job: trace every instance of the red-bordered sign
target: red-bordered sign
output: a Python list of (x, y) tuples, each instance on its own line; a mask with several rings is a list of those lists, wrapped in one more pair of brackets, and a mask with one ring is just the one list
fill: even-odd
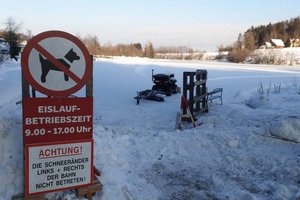
[(93, 135), (93, 99), (91, 96), (86, 98), (23, 98), (23, 140), (24, 144), (45, 143), (49, 142), (66, 141), (85, 139), (92, 139)]
[(48, 192), (55, 192), (53, 191), (72, 189), (87, 186), (92, 184), (94, 171), (93, 164), (93, 140), (80, 140), (82, 141), (59, 143), (37, 144), (25, 146), (26, 157), (25, 170), (25, 196)]
[(39, 34), (30, 40), (22, 52), (21, 62), (23, 74), (25, 78), (33, 88), (40, 92), (49, 96), (67, 96), (79, 90), (87, 83), (91, 76), (92, 70), (92, 61), (89, 52), (83, 43), (76, 37), (68, 33), (60, 31), (48, 31)]

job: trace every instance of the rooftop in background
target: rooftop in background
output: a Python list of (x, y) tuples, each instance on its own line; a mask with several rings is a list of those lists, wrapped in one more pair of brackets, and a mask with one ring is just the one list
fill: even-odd
[(271, 43), (273, 43), (276, 48), (281, 48), (285, 47), (285, 46), (284, 42), (280, 39), (271, 39)]

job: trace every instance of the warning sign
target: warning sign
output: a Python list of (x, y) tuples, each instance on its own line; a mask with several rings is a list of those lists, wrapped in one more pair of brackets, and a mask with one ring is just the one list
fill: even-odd
[(49, 142), (67, 141), (87, 139), (92, 139), (93, 123), (93, 100), (91, 96), (86, 98), (23, 98), (23, 138), (24, 144), (42, 143)]
[(91, 184), (93, 180), (93, 154), (92, 156), (93, 148), (93, 143), (91, 139), (86, 141), (77, 141), (76, 143), (52, 144), (41, 146), (34, 145), (26, 146), (26, 157), (28, 158), (26, 164), (26, 195), (30, 195), (40, 193), (72, 188), (80, 187)]
[[(21, 59), (22, 75), (29, 82), (23, 85), (23, 96), (22, 100), (23, 114), (23, 142), (25, 149), (25, 197), (36, 194), (78, 188), (91, 185), (93, 180), (93, 97), (74, 97), (70, 95), (79, 90), (89, 82), (89, 86), (92, 86), (92, 59), (84, 44), (76, 37), (68, 33), (60, 31), (48, 31), (39, 34), (31, 39), (24, 48)], [(31, 98), (27, 92), (30, 86), (48, 97), (37, 97)]]
[(76, 37), (68, 33), (60, 31), (48, 31), (40, 34), (31, 39), (25, 47), (22, 53), (21, 62), (23, 73), (24, 76), (33, 88), (40, 92), (49, 96), (67, 96), (79, 90), (87, 83), (91, 76), (92, 63), (90, 55), (84, 44)]

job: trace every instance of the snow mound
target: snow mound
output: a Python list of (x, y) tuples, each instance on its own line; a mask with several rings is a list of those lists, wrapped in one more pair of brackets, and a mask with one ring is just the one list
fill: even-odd
[(278, 122), (272, 126), (270, 130), (271, 134), (272, 135), (273, 135), (280, 138), (293, 141), (299, 143), (300, 141), (300, 119), (299, 119), (295, 117), (288, 117), (288, 118), (281, 120), (283, 121)]
[(252, 97), (245, 101), (246, 106), (251, 107), (249, 108), (255, 109), (263, 107), (267, 104), (268, 100), (269, 99), (259, 96), (256, 96)]

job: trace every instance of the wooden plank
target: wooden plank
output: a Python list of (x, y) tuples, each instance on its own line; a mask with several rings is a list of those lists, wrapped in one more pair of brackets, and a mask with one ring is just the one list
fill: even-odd
[(204, 94), (200, 96), (194, 96), (193, 100), (194, 98), (194, 102), (199, 102), (204, 99), (206, 98), (206, 94)]
[(194, 84), (197, 86), (199, 86), (206, 83), (206, 80), (197, 80), (199, 81), (195, 81)]
[(31, 87), (31, 95), (34, 99), (36, 96), (36, 90)]
[(179, 125), (180, 121), (180, 112), (177, 112), (176, 117), (176, 119), (175, 130), (180, 129), (180, 123)]
[(186, 98), (187, 96), (187, 90), (189, 87), (187, 81), (187, 74), (188, 76), (187, 72), (183, 72), (183, 94)]
[(200, 69), (196, 70), (196, 72), (194, 72), (196, 76), (197, 75), (207, 74), (207, 70), (203, 70)]
[[(23, 71), (21, 68), (21, 75), (22, 91), (22, 101), (23, 103), (23, 99), (26, 98), (30, 97), (29, 84), (28, 82), (23, 75)], [(25, 191), (25, 154), (26, 156), (25, 151), (26, 153), (25, 148), (25, 147), (23, 144), (23, 178), (24, 176), (23, 180), (23, 184), (22, 184)], [(14, 200), (14, 196), (11, 198)], [(24, 197), (22, 194), (21, 197)], [(16, 198), (17, 200), (17, 197)]]
[(195, 73), (191, 74), (189, 76), (190, 83), (189, 86), (188, 90), (189, 88), (189, 96), (187, 98), (188, 103), (190, 111), (191, 111), (191, 112), (193, 116), (194, 102), (193, 98), (194, 96), (194, 75)]
[(97, 192), (102, 191), (103, 186), (99, 179), (96, 176), (94, 179), (93, 185), (81, 188), (78, 189), (77, 192), (78, 190), (78, 195), (81, 196), (85, 196), (90, 200), (92, 200), (92, 196)]
[(22, 81), (22, 95), (23, 99), (25, 97), (30, 97), (29, 86), (29, 84), (23, 75), (22, 70), (21, 71), (22, 75), (21, 73)]
[[(196, 75), (196, 79), (195, 83), (196, 89), (196, 95), (197, 97), (201, 95), (201, 87), (203, 83), (199, 84), (196, 84), (201, 82), (200, 78), (201, 79), (200, 75)], [(200, 109), (200, 101), (198, 101), (194, 100), (196, 104), (195, 107), (196, 110)]]
[[(183, 95), (186, 99), (187, 97), (188, 83), (187, 84), (188, 79), (187, 81), (188, 73), (189, 72), (183, 72)], [(187, 112), (185, 108), (183, 108), (183, 114), (186, 114)]]
[(45, 200), (45, 196), (43, 194), (37, 195), (33, 195), (29, 197), (25, 197), (24, 194), (20, 194), (12, 196), (12, 200)]
[(183, 73), (187, 76), (195, 75), (195, 72), (185, 72)]
[[(201, 81), (197, 81), (193, 82), (193, 85), (196, 86), (200, 86), (204, 84), (206, 84), (206, 80), (199, 80)], [(187, 84), (187, 88), (190, 88), (191, 87), (190, 84)]]
[(92, 71), (91, 76), (89, 80), (86, 85), (86, 97), (93, 97), (93, 55), (91, 55), (91, 62), (92, 64), (91, 69)]

